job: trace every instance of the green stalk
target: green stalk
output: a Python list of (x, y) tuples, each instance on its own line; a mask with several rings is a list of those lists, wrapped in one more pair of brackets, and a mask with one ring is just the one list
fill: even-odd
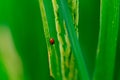
[(101, 6), (100, 21), (100, 26), (99, 41), (97, 52), (97, 56), (96, 67), (94, 80), (113, 80), (115, 64), (116, 48), (117, 42), (119, 21), (119, 0), (101, 0)]
[(83, 56), (80, 46), (79, 42), (77, 38), (77, 35), (76, 35), (73, 23), (71, 14), (70, 14), (67, 4), (68, 3), (64, 0), (59, 0), (58, 4), (59, 4), (63, 17), (66, 23), (66, 25), (68, 33), (72, 47), (73, 51), (74, 51), (74, 55), (78, 66), (79, 73), (81, 73), (82, 80), (90, 80), (89, 77), (86, 66)]

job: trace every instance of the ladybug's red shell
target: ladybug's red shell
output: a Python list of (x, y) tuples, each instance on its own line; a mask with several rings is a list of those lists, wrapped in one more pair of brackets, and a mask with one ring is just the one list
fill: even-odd
[(55, 42), (53, 38), (50, 38), (50, 44), (52, 44), (52, 46)]

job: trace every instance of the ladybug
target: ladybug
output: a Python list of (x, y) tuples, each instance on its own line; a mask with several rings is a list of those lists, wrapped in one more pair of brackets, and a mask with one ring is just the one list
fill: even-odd
[(53, 38), (50, 38), (50, 43), (52, 46), (55, 42)]

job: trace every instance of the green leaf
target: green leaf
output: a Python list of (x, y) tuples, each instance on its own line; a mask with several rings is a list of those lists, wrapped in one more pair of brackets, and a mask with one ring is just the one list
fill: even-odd
[[(43, 24), (44, 32), (46, 39), (47, 47), (48, 49), (49, 61), (50, 75), (56, 79), (57, 80), (62, 80), (62, 77), (61, 70), (62, 72), (61, 67), (61, 56), (59, 48), (59, 43), (58, 41), (56, 28), (55, 21), (54, 11), (53, 8), (52, 1), (46, 0), (40, 0), (39, 3), (40, 1), (40, 6), (42, 18)], [(51, 38), (53, 38), (55, 42), (52, 46), (49, 41), (50, 41)]]
[(16, 48), (22, 60), (24, 71), (24, 79), (27, 80), (49, 80), (49, 73), (48, 58), (48, 54), (45, 40), (45, 36), (44, 36), (42, 20), (39, 7), (39, 1), (35, 0), (17, 0), (12, 0), (8, 2), (9, 6), (9, 23), (12, 34)]
[(2, 52), (0, 50), (0, 80), (8, 80), (8, 74), (3, 62), (3, 60), (1, 56)]
[(60, 7), (61, 11), (61, 12), (66, 23), (66, 25), (68, 33), (72, 47), (73, 51), (74, 51), (74, 55), (78, 66), (79, 73), (81, 73), (81, 76), (83, 80), (89, 80), (89, 76), (87, 70), (84, 58), (83, 59), (83, 55), (80, 47), (79, 42), (77, 38), (77, 35), (76, 35), (73, 23), (71, 14), (70, 14), (67, 3), (65, 0), (59, 0), (59, 3), (58, 3)]
[(82, 53), (83, 51), (83, 56), (84, 56), (86, 61), (86, 65), (88, 69), (89, 75), (90, 73), (90, 78), (92, 78), (94, 71), (96, 59), (96, 53), (98, 42), (99, 31), (100, 25), (100, 17), (99, 19), (100, 13), (100, 0), (79, 0), (79, 26), (78, 24), (79, 32), (79, 40), (81, 47)]
[(97, 57), (96, 57), (97, 59), (96, 64), (95, 75), (94, 79), (97, 80), (113, 80), (115, 64), (116, 49), (117, 43), (118, 32), (119, 20), (119, 0), (102, 0), (101, 2), (101, 6), (100, 21), (100, 27), (99, 40), (97, 53)]
[(120, 80), (120, 17), (119, 19), (119, 31), (118, 35), (117, 46), (116, 51), (117, 49), (116, 54), (115, 65), (114, 76), (114, 80)]

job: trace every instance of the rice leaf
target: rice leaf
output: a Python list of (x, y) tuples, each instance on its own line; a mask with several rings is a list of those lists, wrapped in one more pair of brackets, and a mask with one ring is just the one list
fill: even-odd
[(85, 80), (89, 80), (89, 76), (87, 71), (85, 62), (83, 56), (83, 54), (82, 54), (78, 39), (77, 40), (77, 35), (76, 35), (73, 23), (71, 14), (70, 14), (67, 4), (68, 3), (64, 0), (59, 0), (58, 2), (60, 3), (58, 3), (61, 9), (61, 12), (65, 21), (68, 33), (72, 47), (73, 51), (74, 51), (74, 55), (76, 59), (76, 61), (78, 65), (79, 73), (81, 73), (82, 79)]
[(114, 80), (120, 80), (120, 17), (119, 19), (119, 30), (118, 35), (117, 46), (116, 51), (117, 49), (116, 54), (115, 64), (114, 75)]
[(89, 75), (90, 73), (90, 78), (94, 77), (93, 76), (95, 66), (96, 58), (96, 53), (98, 42), (99, 31), (100, 25), (100, 0), (79, 0), (79, 22), (78, 26), (79, 36), (79, 40), (81, 47), (81, 49), (83, 53), (83, 55), (86, 61), (86, 65), (88, 69)]
[(96, 60), (97, 58), (96, 64), (95, 75), (94, 80), (113, 80), (115, 64), (116, 49), (118, 36), (119, 16), (120, 18), (119, 13), (119, 0), (101, 0), (101, 5), (100, 20), (100, 27), (99, 40), (97, 52), (97, 55)]
[[(60, 58), (61, 59), (59, 47), (59, 43), (57, 38), (57, 34), (55, 22), (55, 18), (52, 4), (52, 1), (48, 0), (39, 0), (40, 4), (40, 8), (42, 17), (44, 32), (46, 39), (47, 47), (48, 49), (49, 61), (50, 75), (56, 80), (62, 80), (61, 67), (61, 62)], [(50, 38), (53, 38), (55, 42), (52, 46), (49, 42)]]

